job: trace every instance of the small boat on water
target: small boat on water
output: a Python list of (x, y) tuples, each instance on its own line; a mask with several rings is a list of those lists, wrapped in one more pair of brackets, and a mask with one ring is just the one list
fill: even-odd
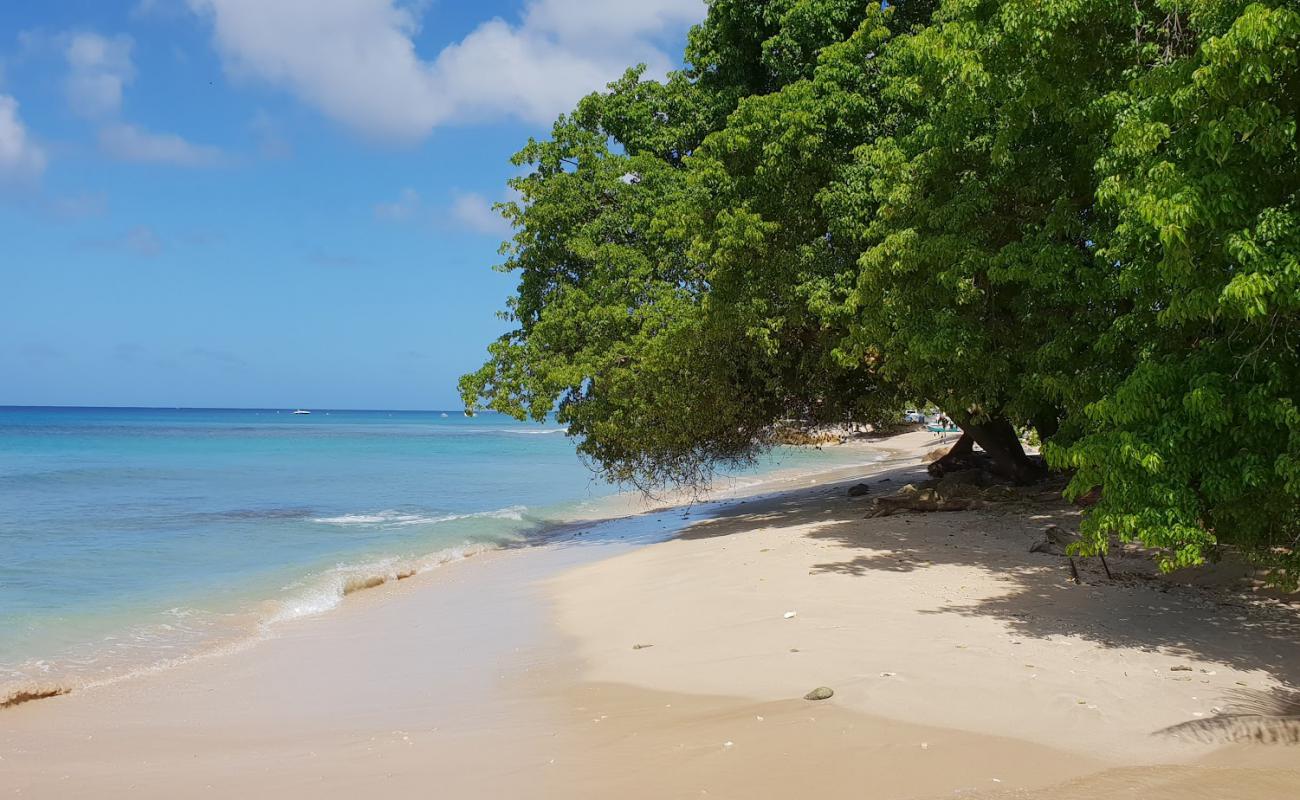
[(292, 414), (297, 415), (308, 415), (312, 413), (311, 411), (302, 409), (297, 409), (292, 412)]

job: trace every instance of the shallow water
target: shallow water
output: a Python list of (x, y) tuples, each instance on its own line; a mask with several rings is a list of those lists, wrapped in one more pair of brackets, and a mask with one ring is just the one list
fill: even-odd
[[(458, 412), (321, 411), (299, 416), (283, 410), (0, 408), (0, 689), (12, 684), (88, 682), (174, 659), (264, 628), (281, 620), (330, 610), (351, 588), (421, 570), (488, 548), (521, 543), (557, 523), (600, 516), (615, 488), (594, 479), (559, 426), (522, 423), (492, 413), (468, 419)], [(755, 471), (849, 463), (860, 454), (793, 449), (776, 453)]]

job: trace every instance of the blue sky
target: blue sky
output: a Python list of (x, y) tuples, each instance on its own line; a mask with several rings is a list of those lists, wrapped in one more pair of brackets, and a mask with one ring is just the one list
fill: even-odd
[(442, 0), (66, 0), (0, 5), (0, 404), (425, 408), (456, 407), (455, 378), (480, 363), (485, 346), (505, 325), (495, 317), (515, 279), (492, 270), (505, 229), (489, 205), (504, 198), (511, 154), (581, 96), (640, 60), (659, 73), (677, 63), (687, 28), (704, 16), (703, 0), (537, 0), (473, 3)]

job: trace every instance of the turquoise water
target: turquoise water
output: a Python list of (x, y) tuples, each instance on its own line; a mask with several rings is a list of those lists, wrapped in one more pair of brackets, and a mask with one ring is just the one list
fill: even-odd
[[(285, 410), (0, 408), (0, 686), (34, 681), (71, 683), (108, 678), (124, 669), (165, 662), (280, 620), (327, 611), (340, 602), (350, 584), (426, 569), (481, 549), (528, 542), (556, 523), (600, 515), (601, 502), (616, 490), (594, 479), (559, 426), (522, 423), (492, 413), (468, 419), (458, 412), (318, 411), (296, 416)], [(756, 471), (826, 464), (861, 456), (796, 449), (776, 454)]]

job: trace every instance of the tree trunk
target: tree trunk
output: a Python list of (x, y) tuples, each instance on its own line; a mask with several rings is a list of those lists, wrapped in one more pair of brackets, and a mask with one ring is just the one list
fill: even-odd
[(948, 473), (974, 468), (979, 465), (973, 460), (973, 450), (974, 442), (969, 433), (963, 432), (945, 455), (930, 464), (927, 468), (931, 475), (938, 477)]
[[(1004, 419), (993, 419), (978, 424), (957, 422), (964, 432), (947, 454), (930, 465), (928, 469), (932, 475), (939, 476), (960, 470), (983, 467), (1003, 478), (1022, 485), (1035, 482), (1044, 477), (1046, 471), (1041, 461), (1026, 455), (1010, 422)], [(987, 456), (987, 462), (977, 457), (972, 449), (977, 443)]]

